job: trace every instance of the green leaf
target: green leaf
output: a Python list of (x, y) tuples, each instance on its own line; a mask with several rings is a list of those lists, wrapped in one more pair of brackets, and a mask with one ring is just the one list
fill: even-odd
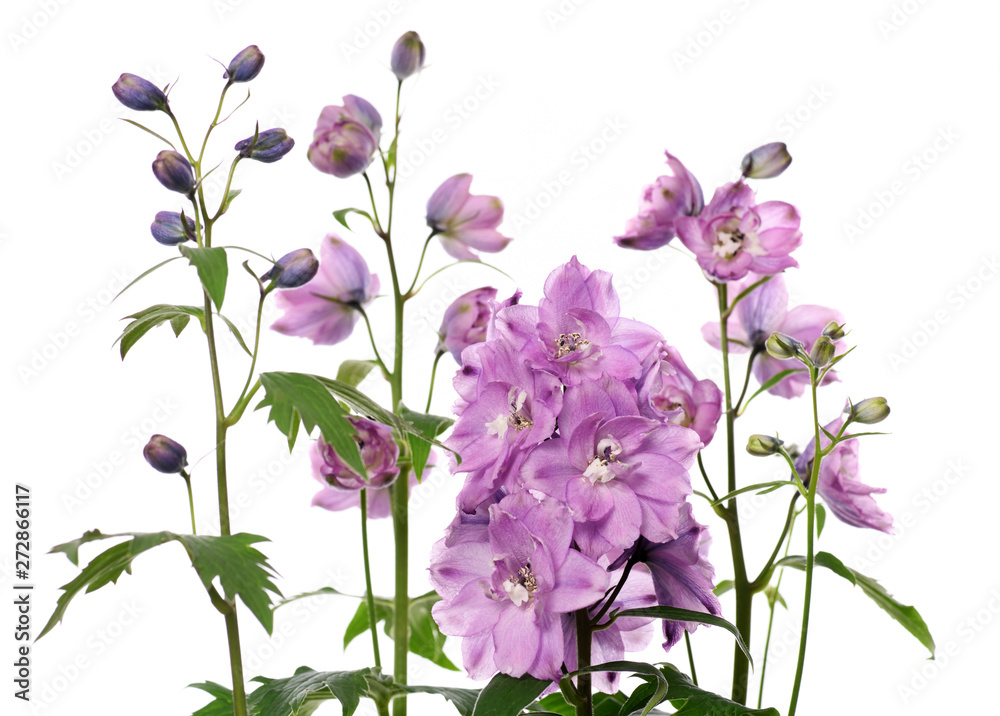
[(209, 589), (215, 576), (219, 578), (227, 599), (231, 600), (238, 595), (270, 634), (272, 625), (269, 591), (281, 595), (270, 580), (273, 570), (267, 565), (265, 556), (248, 545), (266, 539), (255, 535), (241, 534), (224, 537), (181, 535), (172, 532), (104, 534), (97, 529), (85, 533), (81, 538), (54, 547), (51, 552), (64, 552), (73, 564), (78, 564), (78, 552), (81, 545), (93, 541), (122, 537), (132, 538), (110, 548), (93, 559), (76, 578), (62, 587), (63, 592), (57, 600), (57, 606), (38, 638), (42, 637), (61, 621), (71, 600), (82, 591), (91, 592), (117, 580), (124, 573), (131, 573), (132, 561), (140, 554), (152, 548), (170, 541), (178, 541), (183, 545), (204, 586)]
[(301, 599), (330, 594), (335, 595), (352, 597), (353, 595), (343, 593), (331, 587), (323, 587), (313, 591), (298, 594), (281, 600), (273, 605), (272, 611), (280, 607)]
[(517, 716), (521, 710), (536, 699), (552, 682), (547, 680), (541, 680), (528, 676), (516, 678), (498, 672), (481, 691), (477, 699), (471, 716)]
[(655, 606), (623, 610), (615, 613), (615, 617), (647, 617), (663, 619), (673, 621), (683, 621), (703, 623), (710, 625), (719, 626), (733, 634), (738, 644), (752, 665), (753, 660), (737, 628), (732, 624), (723, 618), (702, 612), (663, 606)]
[(343, 716), (352, 716), (357, 709), (362, 696), (367, 696), (369, 690), (366, 677), (373, 674), (373, 669), (368, 668), (347, 672), (317, 672), (305, 666), (297, 668), (294, 676), (282, 679), (275, 679), (259, 676), (252, 680), (263, 684), (248, 695), (249, 711), (257, 716), (307, 716), (315, 711), (324, 700), (335, 699), (340, 702)]
[(412, 411), (403, 405), (400, 405), (400, 414), (403, 419), (409, 421), (423, 437), (411, 433), (409, 439), (414, 469), (418, 481), (422, 479), (423, 472), (431, 451), (431, 441), (450, 427), (455, 422), (450, 418)]
[(220, 247), (191, 247), (181, 246), (180, 251), (197, 270), (201, 283), (211, 298), (217, 309), (221, 310), (224, 298), (228, 276), (228, 263), (225, 249)]
[(764, 592), (770, 608), (773, 610), (776, 603), (780, 603), (787, 611), (787, 603), (775, 587), (770, 585), (764, 588)]
[(318, 425), (325, 441), (360, 475), (365, 476), (366, 472), (355, 438), (356, 430), (347, 419), (348, 413), (318, 378), (307, 374), (275, 372), (265, 372), (259, 375), (267, 395), (256, 408), (270, 407), (269, 418), (288, 439), (290, 451), (294, 445), (299, 423), (303, 423), (308, 434)]
[(826, 508), (821, 504), (816, 504), (815, 507), (816, 513), (817, 533), (817, 537), (821, 536), (826, 520)]
[(789, 480), (778, 480), (750, 485), (736, 490), (721, 497), (711, 503), (713, 506), (722, 504), (731, 498), (743, 493), (760, 490), (757, 494), (764, 494), (785, 486), (796, 486), (796, 482)]
[[(934, 658), (935, 644), (927, 626), (917, 610), (912, 606), (904, 605), (896, 600), (875, 580), (847, 567), (835, 556), (826, 552), (820, 552), (815, 555), (815, 563), (832, 571), (857, 586), (882, 609), (901, 625), (929, 650), (932, 658)], [(806, 566), (806, 556), (790, 556), (777, 561), (775, 566), (787, 566), (805, 571)]]
[(162, 304), (157, 304), (134, 314), (124, 317), (133, 319), (125, 328), (120, 336), (116, 339), (115, 343), (120, 343), (120, 353), (123, 360), (131, 348), (151, 329), (166, 322), (170, 323), (175, 335), (178, 337), (192, 315), (197, 317), (204, 329), (204, 314), (201, 308), (194, 306), (186, 306)]
[(122, 120), (156, 137), (164, 142), (172, 149), (176, 151), (176, 149), (172, 143), (164, 137), (154, 131), (135, 121), (125, 118), (121, 118)]
[(775, 708), (757, 709), (741, 705), (715, 693), (705, 691), (694, 685), (688, 677), (668, 663), (660, 670), (668, 685), (667, 698), (676, 709), (675, 716), (781, 716)]
[(467, 689), (413, 685), (397, 685), (398, 688), (410, 693), (424, 693), (440, 695), (451, 701), (461, 716), (471, 716), (480, 692), (478, 689)]
[(220, 207), (218, 214), (220, 216), (227, 212), (232, 201), (242, 193), (242, 189), (231, 189), (227, 194)]
[[(597, 665), (571, 672), (570, 677), (583, 673), (594, 673), (611, 671), (633, 673), (648, 681), (652, 679), (649, 683), (654, 683), (654, 690), (644, 705), (639, 704), (635, 705), (633, 710), (642, 708), (641, 716), (647, 716), (657, 704), (661, 702), (666, 694), (668, 685), (662, 673), (650, 664), (640, 662), (622, 661), (614, 661)], [(621, 713), (630, 713), (624, 711), (624, 704)]]
[(188, 688), (196, 688), (205, 691), (214, 697), (214, 700), (194, 713), (193, 716), (232, 716), (233, 712), (233, 707), (232, 690), (215, 682), (207, 681), (207, 682), (195, 684), (190, 684)]
[[(444, 653), (443, 649), (446, 639), (431, 616), (431, 607), (441, 598), (434, 592), (429, 592), (423, 595), (411, 599), (409, 611), (409, 651), (427, 659), (443, 668), (454, 671), (459, 670)], [(370, 626), (367, 602), (363, 599), (344, 633), (344, 649), (352, 641), (369, 630)], [(387, 636), (394, 639), (395, 631), (394, 617), (395, 613), (394, 603), (388, 599), (376, 598), (375, 602), (376, 622), (385, 622), (384, 632)]]
[(182, 257), (180, 256), (175, 256), (165, 260), (145, 271), (119, 291), (111, 301), (115, 300), (133, 285), (148, 275), (165, 265)]
[(718, 582), (714, 590), (713, 590), (716, 596), (720, 596), (725, 593), (733, 589), (735, 585), (734, 580), (722, 580)]
[(395, 167), (397, 158), (398, 142), (398, 135), (393, 138), (393, 139), (387, 152), (387, 159), (386, 164), (389, 169)]
[(252, 357), (252, 353), (245, 342), (239, 330), (227, 317), (220, 313), (218, 315), (225, 323), (233, 334), (241, 348), (249, 355)]
[(336, 220), (346, 228), (350, 229), (345, 217), (352, 212), (366, 217), (375, 229), (376, 225), (370, 214), (366, 211), (354, 208), (347, 208), (335, 211), (334, 210), (333, 215)]
[(376, 367), (377, 363), (372, 360), (344, 360), (338, 369), (337, 380), (356, 388), (372, 370)]
[(762, 393), (773, 387), (790, 375), (797, 373), (802, 373), (807, 371), (803, 368), (797, 368), (795, 369), (786, 369), (776, 374), (763, 383), (760, 388), (747, 399), (740, 409), (738, 415), (742, 415), (752, 400)]

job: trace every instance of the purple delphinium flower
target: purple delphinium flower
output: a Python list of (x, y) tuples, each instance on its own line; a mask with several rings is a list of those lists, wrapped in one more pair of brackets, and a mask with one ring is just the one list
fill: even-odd
[(512, 240), (496, 231), (503, 218), (503, 204), (498, 197), (486, 195), (470, 195), (469, 191), (472, 180), (472, 174), (463, 173), (450, 177), (436, 189), (428, 201), (426, 209), (426, 221), (441, 241), (446, 252), (458, 260), (479, 260), (478, 256), (473, 250), (491, 253), (499, 252)]
[(491, 305), (497, 294), (497, 289), (490, 287), (481, 287), (468, 292), (458, 297), (445, 311), (439, 333), (437, 352), (448, 352), (460, 365), (462, 351), (468, 346), (483, 342), (486, 338), (487, 327), (492, 311)]
[(369, 272), (363, 257), (353, 248), (334, 234), (328, 234), (321, 245), (319, 270), (309, 282), (302, 286), (277, 293), (277, 307), (286, 312), (270, 327), (282, 334), (308, 338), (318, 345), (335, 345), (349, 336), (360, 315), (357, 309), (372, 300), (379, 290), (378, 276)]
[(675, 220), (685, 216), (696, 216), (702, 211), (704, 204), (702, 189), (697, 180), (676, 157), (666, 151), (667, 163), (673, 174), (658, 177), (654, 183), (645, 187), (639, 206), (639, 214), (627, 222), (625, 234), (614, 238), (615, 243), (622, 247), (643, 250), (653, 250), (665, 245), (675, 236)]
[(367, 480), (338, 455), (332, 446), (321, 437), (311, 446), (310, 456), (314, 475), (323, 483), (337, 489), (348, 490), (357, 490), (367, 487), (387, 487), (398, 477), (397, 461), (399, 456), (399, 449), (388, 427), (359, 416), (351, 416), (347, 418), (356, 431), (355, 438), (367, 475)]
[(654, 354), (639, 382), (639, 404), (641, 413), (647, 417), (691, 428), (696, 432), (706, 447), (714, 436), (722, 411), (722, 392), (714, 382), (709, 379), (698, 380), (685, 363), (678, 350), (672, 346), (663, 345), (658, 355)]
[(715, 195), (698, 217), (679, 217), (675, 224), (677, 233), (684, 245), (694, 253), (701, 268), (714, 279), (725, 282), (739, 280), (751, 271), (761, 274), (773, 274), (798, 264), (789, 254), (801, 244), (802, 235), (799, 229), (800, 218), (796, 207), (779, 200), (756, 204), (753, 190), (741, 181), (724, 185), (716, 190)]
[(343, 106), (331, 105), (322, 109), (307, 156), (310, 162), (321, 171), (341, 178), (345, 178), (365, 171), (370, 164), (379, 146), (382, 123), (381, 116), (371, 104), (362, 98), (347, 94), (343, 99)]
[(565, 507), (550, 499), (538, 500), (525, 490), (508, 496), (489, 508), (490, 519), (486, 531), (487, 541), (468, 541), (440, 550), (431, 570), (431, 582), (443, 599), (434, 605), (432, 614), (445, 635), (466, 637), (463, 643), (464, 665), (473, 678), (483, 678), (499, 671), (517, 677), (527, 674), (540, 679), (559, 680), (564, 656), (564, 638), (561, 615), (591, 606), (603, 596), (608, 584), (608, 574), (602, 567), (571, 548), (572, 523), (565, 514)]
[[(886, 492), (886, 488), (877, 488), (866, 485), (858, 480), (858, 439), (851, 439), (839, 443), (821, 460), (817, 492), (836, 517), (847, 524), (857, 527), (874, 529), (893, 534), (893, 517), (879, 507), (872, 495)], [(812, 473), (812, 464), (815, 454), (815, 437), (795, 463), (802, 480), (808, 482)], [(824, 427), (827, 432), (837, 435), (843, 424), (843, 417), (839, 416)], [(821, 433), (821, 445), (823, 449), (830, 444), (830, 439)]]
[[(809, 383), (809, 378), (801, 363), (793, 358), (781, 360), (774, 358), (764, 350), (764, 344), (773, 332), (779, 332), (790, 336), (803, 343), (807, 354), (828, 323), (832, 321), (842, 324), (845, 318), (839, 311), (816, 305), (800, 305), (788, 311), (788, 293), (783, 277), (779, 274), (755, 289), (736, 306), (727, 324), (730, 352), (757, 351), (752, 369), (756, 379), (762, 384), (779, 372), (790, 369), (802, 369), (802, 372), (791, 374), (769, 389), (770, 393), (786, 398), (800, 397)], [(718, 322), (709, 322), (701, 328), (707, 342), (717, 348), (721, 347)], [(751, 273), (745, 280), (732, 288), (733, 296), (737, 295), (762, 277)], [(824, 378), (823, 385), (839, 380), (834, 370), (829, 370)], [(836, 354), (844, 352), (842, 344), (836, 343)]]

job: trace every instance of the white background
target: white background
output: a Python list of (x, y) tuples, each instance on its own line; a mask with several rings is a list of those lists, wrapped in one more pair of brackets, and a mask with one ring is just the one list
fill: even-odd
[[(148, 167), (162, 145), (119, 119), (133, 116), (168, 134), (165, 116), (133, 113), (116, 104), (109, 87), (126, 70), (162, 85), (179, 79), (170, 101), (193, 143), (211, 118), (224, 62), (253, 42), (268, 56), (249, 103), (214, 134), (206, 165), (229, 161), (231, 144), (260, 128), (283, 125), (299, 144), (278, 165), (241, 164), (235, 186), (246, 190), (217, 229), (217, 244), (240, 244), (277, 256), (337, 230), (331, 211), (365, 202), (361, 179), (342, 181), (312, 170), (304, 155), (317, 113), (350, 92), (367, 97), (390, 119), (395, 82), (387, 68), (391, 44), (404, 30), (417, 29), (428, 47), (426, 71), (406, 84), (396, 232), (404, 275), (410, 273), (423, 239), (423, 203), (440, 181), (461, 171), (474, 173), (473, 191), (501, 196), (512, 245), (494, 260), (517, 284), (485, 268), (452, 270), (430, 284), (409, 313), (406, 400), (422, 406), (440, 311), (456, 294), (489, 282), (536, 302), (546, 273), (575, 252), (586, 265), (615, 273), (625, 314), (656, 323), (700, 375), (719, 376), (718, 356), (700, 340), (699, 326), (712, 317), (714, 296), (690, 259), (670, 248), (650, 255), (618, 249), (609, 242), (634, 212), (641, 188), (661, 173), (664, 148), (680, 157), (710, 193), (719, 182), (735, 179), (742, 154), (765, 141), (787, 141), (795, 162), (783, 177), (758, 184), (760, 198), (788, 200), (801, 208), (804, 244), (795, 254), (802, 268), (787, 275), (794, 302), (836, 306), (846, 315), (857, 351), (842, 367), (843, 382), (823, 390), (821, 411), (830, 420), (846, 399), (885, 395), (892, 406), (891, 437), (866, 439), (861, 449), (862, 480), (889, 490), (878, 502), (898, 520), (894, 538), (830, 521), (819, 543), (920, 609), (938, 643), (938, 661), (851, 585), (826, 572), (818, 575), (801, 713), (961, 713), (990, 699), (1000, 648), (1000, 581), (996, 557), (996, 229), (996, 6), (989, 3), (859, 1), (820, 4), (775, 0), (693, 3), (453, 2), (277, 3), (260, 0), (188, 0), (159, 4), (10, 0), (2, 14), (3, 165), (0, 252), (4, 269), (4, 494), (11, 503), (15, 481), (31, 485), (35, 634), (77, 569), (47, 549), (97, 526), (104, 531), (189, 529), (182, 481), (153, 472), (139, 454), (150, 432), (167, 433), (185, 444), (194, 466), (200, 526), (213, 525), (212, 408), (206, 351), (194, 327), (177, 339), (161, 327), (121, 361), (113, 344), (125, 315), (157, 302), (201, 303), (193, 269), (175, 261), (108, 306), (121, 283), (173, 254), (148, 235), (154, 213), (182, 208), (178, 196), (162, 190)], [(3, 709), (26, 714), (187, 714), (207, 700), (185, 684), (209, 679), (229, 684), (224, 631), (180, 548), (171, 545), (142, 556), (119, 584), (74, 601), (63, 624), (32, 648), (34, 709), (11, 697), (14, 611), (3, 610)], [(259, 411), (232, 432), (230, 451), (234, 530), (261, 534), (286, 596), (326, 585), (362, 592), (356, 513), (333, 514), (308, 506), (315, 487), (302, 443), (290, 458), (282, 438)], [(242, 628), (247, 675), (287, 676), (300, 664), (331, 670), (368, 665), (371, 647), (361, 638), (344, 652), (340, 635), (357, 602), (333, 597), (279, 610), (273, 640), (244, 612)], [(340, 360), (368, 356), (363, 335), (329, 349), (264, 331), (260, 367), (334, 374)], [(457, 481), (442, 473), (433, 478), (413, 517), (412, 593), (424, 590), (427, 552), (451, 517)], [(789, 573), (782, 585), (792, 610), (778, 612), (765, 701), (786, 712), (801, 605), (801, 573)], [(775, 432), (804, 443), (808, 404), (763, 399), (738, 423), (738, 445), (752, 432)], [(748, 501), (743, 515), (752, 572), (768, 554), (786, 505), (784, 493)], [(726, 692), (732, 641), (721, 630), (702, 630), (694, 640), (703, 684)], [(224, 311), (245, 328), (254, 308), (255, 292), (235, 253)], [(373, 524), (376, 591), (391, 592), (389, 524)], [(229, 402), (241, 386), (248, 363), (227, 337), (222, 348)], [(389, 286), (381, 245), (358, 222), (350, 238)], [(732, 575), (724, 531), (700, 502), (697, 514), (714, 527), (713, 558), (720, 578)], [(412, 683), (462, 683), (462, 679), (413, 657)], [(781, 466), (740, 456), (742, 484), (771, 479)], [(11, 603), (13, 525), (0, 555), (4, 604)], [(451, 364), (441, 374), (433, 410), (449, 412)], [(382, 299), (373, 311), (381, 339), (389, 337), (390, 303)], [(760, 663), (766, 614), (762, 599), (755, 617), (755, 659)], [(721, 440), (706, 458), (719, 484), (724, 463)], [(439, 698), (414, 699), (413, 713), (439, 713)], [(383, 399), (386, 391), (373, 377), (362, 386)], [(447, 257), (434, 245), (427, 261), (435, 268)]]

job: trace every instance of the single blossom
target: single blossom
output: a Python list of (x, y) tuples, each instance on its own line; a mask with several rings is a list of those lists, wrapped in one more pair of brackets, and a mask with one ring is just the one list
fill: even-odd
[(497, 196), (472, 195), (468, 192), (472, 181), (472, 175), (463, 173), (447, 179), (432, 195), (428, 201), (426, 215), (427, 223), (440, 239), (445, 250), (448, 254), (459, 260), (478, 260), (478, 256), (473, 250), (494, 253), (500, 251), (512, 240), (496, 231), (503, 218), (503, 204)]
[(490, 507), (485, 540), (464, 542), (437, 549), (429, 578), (442, 598), (431, 611), (444, 634), (463, 637), (463, 663), (473, 678), (487, 678), (497, 671), (516, 677), (528, 674), (539, 679), (559, 680), (565, 651), (562, 615), (594, 605), (603, 595), (610, 582), (606, 570), (571, 547), (572, 525), (563, 506), (548, 498), (540, 501), (525, 490), (508, 496)]
[(308, 338), (318, 345), (332, 345), (348, 338), (360, 316), (359, 310), (373, 299), (379, 290), (379, 278), (369, 271), (364, 259), (356, 250), (334, 234), (328, 234), (321, 245), (319, 270), (311, 280), (303, 286), (278, 293), (276, 300), (278, 308), (286, 312), (270, 327), (282, 334)]
[(382, 121), (380, 114), (371, 104), (362, 98), (347, 94), (343, 99), (343, 106), (331, 105), (322, 109), (307, 156), (310, 162), (321, 171), (341, 178), (345, 178), (365, 171), (377, 152), (381, 135)]
[[(310, 446), (310, 459), (313, 475), (324, 487), (312, 500), (312, 504), (330, 510), (341, 510), (360, 503), (357, 494), (361, 489), (384, 490), (394, 482), (399, 472), (397, 465), (399, 450), (389, 428), (381, 424), (356, 416), (346, 418), (357, 430), (354, 438), (367, 474), (367, 480), (363, 477), (340, 456), (333, 447), (321, 437)], [(344, 499), (346, 494), (354, 494), (354, 500)]]
[(468, 292), (458, 297), (445, 311), (439, 332), (439, 342), (436, 350), (440, 353), (447, 352), (460, 364), (462, 351), (468, 346), (481, 343), (486, 339), (487, 326), (492, 313), (492, 304), (497, 294), (497, 289), (490, 287), (481, 287)]
[(664, 344), (659, 352), (651, 357), (646, 363), (643, 377), (639, 381), (639, 407), (644, 416), (687, 427), (695, 431), (706, 447), (714, 436), (722, 411), (722, 392), (714, 382), (709, 379), (698, 380), (688, 367), (677, 349)]
[(667, 162), (672, 174), (658, 177), (654, 183), (645, 187), (640, 202), (638, 215), (628, 221), (625, 233), (613, 239), (620, 247), (644, 250), (652, 250), (664, 246), (676, 235), (675, 222), (681, 217), (696, 216), (702, 211), (704, 204), (702, 189), (697, 180), (677, 158), (666, 152)]
[[(839, 443), (821, 461), (817, 491), (831, 511), (842, 522), (857, 527), (874, 529), (893, 534), (893, 517), (879, 507), (872, 495), (886, 492), (886, 488), (874, 488), (859, 481), (858, 439), (850, 439)], [(796, 468), (803, 480), (807, 482), (811, 478), (815, 449), (815, 437), (796, 462)], [(839, 416), (824, 427), (827, 432), (837, 435), (843, 424), (843, 417)], [(824, 450), (831, 442), (825, 435), (821, 433), (821, 445)]]
[[(771, 334), (777, 332), (790, 336), (803, 344), (804, 351), (808, 353), (831, 321), (843, 324), (844, 318), (840, 311), (816, 305), (802, 305), (788, 310), (788, 293), (783, 277), (778, 274), (755, 289), (736, 306), (727, 323), (730, 352), (756, 351), (752, 372), (761, 384), (783, 371), (793, 369), (802, 371), (787, 376), (767, 391), (785, 398), (801, 397), (809, 383), (809, 377), (802, 364), (794, 358), (779, 360), (768, 354), (764, 347)], [(701, 328), (707, 342), (717, 348), (721, 347), (718, 322), (709, 322)], [(751, 273), (745, 280), (729, 289), (734, 297), (763, 277)], [(824, 385), (839, 379), (834, 370), (829, 370), (823, 381)], [(844, 349), (839, 342), (836, 346), (836, 354), (842, 354)]]
[(778, 201), (770, 201), (757, 205), (752, 189), (741, 181), (720, 186), (712, 199), (698, 217), (679, 217), (675, 223), (677, 233), (684, 245), (694, 253), (701, 268), (716, 280), (725, 282), (739, 280), (752, 271), (761, 274), (774, 274), (798, 264), (789, 254), (801, 244), (802, 235), (799, 229), (800, 218), (797, 209), (790, 204)]

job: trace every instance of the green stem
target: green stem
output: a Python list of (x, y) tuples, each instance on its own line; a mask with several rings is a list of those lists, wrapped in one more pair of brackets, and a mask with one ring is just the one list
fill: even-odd
[[(736, 626), (748, 648), (750, 643), (752, 595), (749, 587), (743, 550), (736, 499), (731, 497), (726, 508), (728, 517), (726, 521), (729, 534), (734, 566), (734, 588), (736, 600)], [(720, 322), (720, 340), (723, 362), (727, 450), (728, 493), (736, 490), (734, 423), (735, 415), (733, 408), (729, 366), (727, 321), (729, 309), (727, 298), (727, 284), (717, 283), (717, 287)], [(732, 689), (732, 700), (745, 706), (747, 698), (749, 673), (749, 660), (738, 645), (734, 649), (734, 659)]]
[(435, 382), (437, 367), (438, 369), (438, 364), (441, 358), (445, 353), (444, 351), (438, 351), (435, 357), (433, 364), (431, 377), (427, 401), (425, 409), (425, 413), (429, 413), (431, 405)]
[[(591, 620), (586, 608), (574, 612), (576, 629), (577, 651), (577, 669), (583, 669), (591, 666), (592, 634)], [(591, 684), (592, 680), (590, 673), (577, 675), (576, 691), (581, 700), (575, 705), (576, 716), (593, 716), (593, 705)]]
[(815, 557), (814, 553), (815, 523), (815, 500), (822, 457), (820, 446), (822, 445), (818, 411), (817, 389), (819, 378), (815, 368), (810, 368), (813, 411), (815, 456), (813, 462), (807, 498), (807, 546), (805, 591), (799, 650), (795, 677), (788, 716), (794, 716), (801, 686), (806, 650)]
[[(772, 575), (774, 563), (783, 544), (785, 544), (791, 530), (796, 513), (795, 506), (799, 493), (793, 495), (789, 505), (787, 517), (781, 534), (778, 541), (767, 562), (757, 577), (750, 585), (751, 592), (756, 593), (764, 589), (769, 582)], [(786, 556), (787, 554), (787, 544), (786, 546)]]
[(718, 502), (719, 498), (711, 483), (706, 471), (702, 458), (701, 450), (698, 452), (697, 459), (698, 465), (701, 473), (712, 497), (713, 501)]
[(741, 393), (734, 407), (735, 414), (738, 416), (741, 414), (740, 409), (747, 391), (750, 377), (752, 372), (752, 367), (755, 359), (763, 349), (759, 346), (755, 346), (752, 350), (748, 361), (745, 379), (744, 382)]
[(185, 481), (186, 486), (189, 499), (189, 505), (192, 529), (192, 534), (196, 535), (197, 533), (195, 521), (195, 512), (192, 487), (191, 482), (191, 478), (187, 471), (182, 469), (180, 474)]
[(426, 252), (430, 242), (437, 233), (437, 230), (432, 230), (430, 234), (425, 241), (413, 280), (405, 295), (407, 299), (414, 295), (414, 289), (417, 283), (422, 267), (425, 258)]
[(382, 229), (382, 225), (378, 215), (378, 213), (371, 182), (366, 171), (362, 174), (367, 186), (373, 213), (376, 231), (383, 240), (387, 237), (388, 233)]
[(258, 356), (262, 317), (262, 310), (267, 293), (261, 289), (257, 311), (255, 333), (251, 364), (246, 382), (234, 407), (233, 411), (227, 419), (227, 424), (232, 425), (236, 423), (232, 418), (238, 406), (243, 403), (245, 397), (252, 384), (256, 364)]
[(376, 362), (386, 377), (391, 381), (391, 375), (387, 367), (383, 361), (378, 350), (369, 318), (363, 307), (358, 304), (355, 308), (360, 312), (366, 325)]
[(376, 611), (372, 586), (369, 556), (367, 526), (367, 489), (361, 489), (360, 494), (361, 528), (363, 559), (366, 585), (366, 598), (368, 609), (369, 624), (372, 637), (375, 667), (381, 668), (380, 650), (378, 640)]
[(685, 629), (684, 636), (691, 672), (692, 682), (695, 686), (698, 686), (698, 680), (696, 672), (695, 663), (689, 633)]
[[(770, 611), (761, 670), (757, 708), (761, 710), (768, 656), (773, 624), (775, 610), (781, 582), (784, 570), (781, 570), (775, 586), (775, 598), (770, 604)], [(789, 523), (786, 528), (786, 534), (783, 534), (782, 539), (783, 541), (787, 535), (787, 541), (785, 545), (785, 556), (787, 556), (791, 542), (791, 529), (794, 524), (794, 518), (796, 513), (790, 507), (790, 516)]]

